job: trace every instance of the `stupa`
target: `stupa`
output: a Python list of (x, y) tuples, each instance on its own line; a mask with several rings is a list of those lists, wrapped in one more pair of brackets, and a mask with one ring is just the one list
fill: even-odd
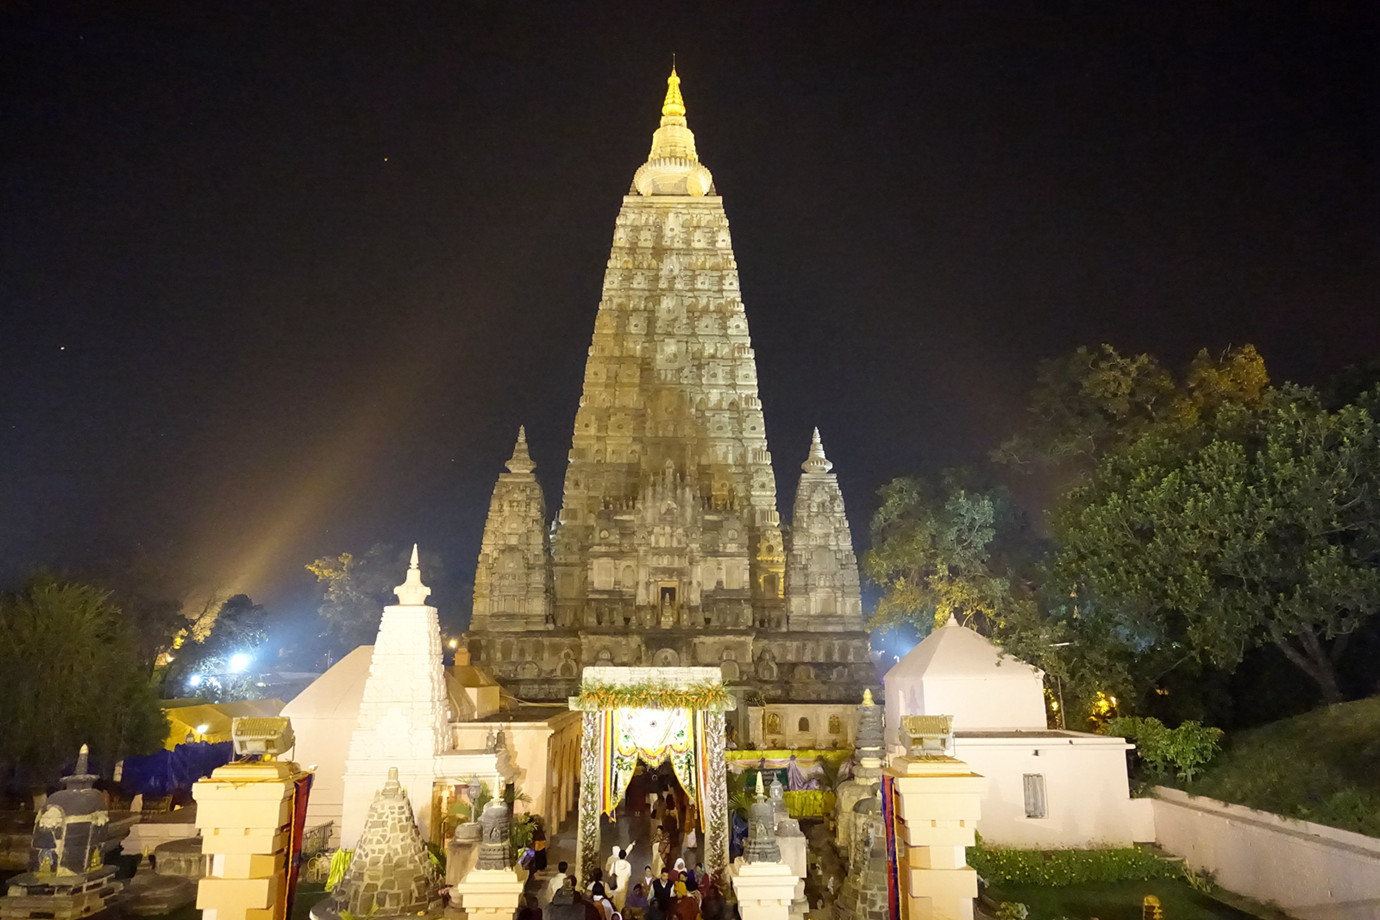
[(416, 825), (410, 802), (399, 781), (398, 770), (390, 769), (386, 782), (375, 796), (349, 866), (330, 897), (311, 909), (312, 920), (338, 920), (347, 914), (354, 917), (438, 916), (441, 912), (440, 881)]
[(30, 849), (28, 872), (10, 879), (7, 896), (0, 899), (0, 918), (7, 920), (28, 920), (34, 918), (65, 920), (87, 916), (102, 911), (124, 886), (114, 878), (115, 868), (105, 864), (105, 856), (118, 842), (108, 838), (109, 815), (105, 795), (92, 787), (99, 777), (88, 772), (88, 747), (82, 744), (73, 773), (62, 778), (63, 789), (49, 796), (36, 818)]
[(790, 527), (781, 523), (752, 347), (728, 223), (712, 174), (699, 158), (677, 72), (673, 69), (647, 161), (637, 169), (616, 221), (565, 473), (561, 508), (551, 524), (523, 431), (495, 487), (478, 560), (469, 646), (475, 662), (490, 669), (512, 694), (526, 700), (562, 700), (575, 693), (581, 668), (587, 665), (720, 667), (727, 686), (756, 689), (768, 700), (848, 702), (876, 683), (862, 617), (858, 568), (841, 492), (816, 429), (803, 466)]

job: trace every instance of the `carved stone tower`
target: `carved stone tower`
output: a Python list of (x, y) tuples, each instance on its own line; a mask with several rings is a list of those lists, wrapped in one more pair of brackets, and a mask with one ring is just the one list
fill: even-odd
[(802, 466), (792, 519), (790, 549), (787, 561), (786, 597), (790, 628), (835, 631), (863, 629), (858, 565), (836, 475), (831, 472), (833, 465), (825, 455), (819, 431), (815, 428), (808, 457)]
[(551, 623), (551, 567), (544, 495), (533, 472), (535, 465), (529, 457), (524, 428), (520, 428), (512, 456), (506, 463), (508, 471), (500, 476), (495, 486), (485, 526), (476, 575), (471, 629), (476, 630), (524, 631), (544, 628)]
[(862, 684), (876, 684), (862, 627), (856, 562), (836, 480), (821, 452), (806, 463), (805, 547), (787, 573), (788, 535), (781, 526), (751, 343), (727, 219), (710, 172), (699, 160), (674, 68), (647, 161), (637, 170), (618, 215), (584, 377), (559, 513), (552, 529), (549, 584), (533, 568), (546, 533), (539, 515), (540, 492), (520, 441), (521, 472), (512, 465), (496, 486), (476, 577), (471, 652), (525, 699), (559, 699), (571, 693), (582, 665), (719, 665), (728, 684), (753, 685), (775, 699), (856, 699)]

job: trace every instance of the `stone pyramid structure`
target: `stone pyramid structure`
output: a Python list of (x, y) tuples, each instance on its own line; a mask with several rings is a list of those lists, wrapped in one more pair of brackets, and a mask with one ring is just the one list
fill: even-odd
[(384, 785), (375, 795), (349, 866), (330, 898), (312, 909), (313, 920), (335, 920), (346, 913), (358, 918), (429, 914), (440, 914), (440, 880), (417, 828), (411, 804), (399, 781), (397, 769), (392, 769)]

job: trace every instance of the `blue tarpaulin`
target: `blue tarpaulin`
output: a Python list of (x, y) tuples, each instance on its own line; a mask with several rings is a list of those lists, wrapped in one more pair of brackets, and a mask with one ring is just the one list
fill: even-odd
[(182, 743), (171, 750), (161, 750), (151, 755), (130, 757), (125, 760), (121, 782), (131, 794), (140, 793), (149, 797), (161, 797), (168, 796), (179, 790), (188, 791), (197, 780), (209, 775), (214, 769), (231, 761), (233, 757), (233, 744), (228, 741), (215, 743), (203, 742)]

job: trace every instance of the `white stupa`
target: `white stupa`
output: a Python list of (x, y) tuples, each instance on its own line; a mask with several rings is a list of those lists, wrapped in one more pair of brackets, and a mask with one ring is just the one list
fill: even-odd
[(898, 743), (900, 718), (905, 715), (953, 715), (955, 731), (1029, 731), (1047, 728), (1042, 671), (1005, 654), (989, 640), (951, 617), (947, 624), (931, 633), (884, 675), (888, 743)]

